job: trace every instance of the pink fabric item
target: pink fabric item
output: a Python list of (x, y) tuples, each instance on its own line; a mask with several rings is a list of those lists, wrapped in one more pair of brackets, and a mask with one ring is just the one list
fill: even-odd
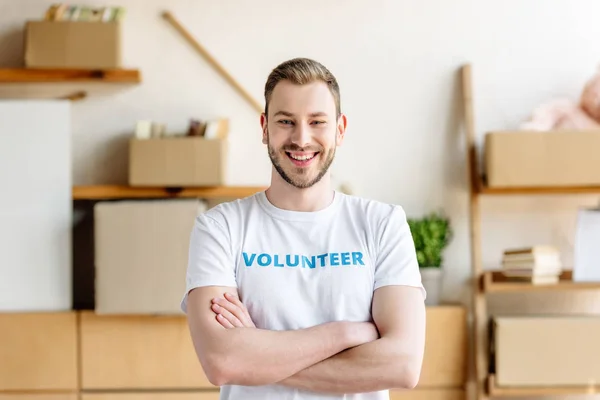
[(543, 131), (564, 129), (579, 130), (600, 129), (600, 124), (593, 119), (576, 104), (569, 100), (565, 99), (558, 99), (541, 105), (536, 108), (533, 112), (530, 119), (519, 126), (520, 130)]
[(595, 120), (600, 123), (600, 70), (586, 83), (582, 92), (580, 101), (581, 107), (587, 114)]

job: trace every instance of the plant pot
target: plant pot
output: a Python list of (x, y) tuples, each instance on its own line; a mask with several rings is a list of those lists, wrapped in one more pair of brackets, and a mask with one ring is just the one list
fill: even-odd
[(421, 267), (420, 270), (423, 286), (427, 293), (427, 297), (425, 301), (425, 305), (432, 306), (440, 304), (440, 298), (442, 286), (443, 272), (441, 268), (435, 267)]

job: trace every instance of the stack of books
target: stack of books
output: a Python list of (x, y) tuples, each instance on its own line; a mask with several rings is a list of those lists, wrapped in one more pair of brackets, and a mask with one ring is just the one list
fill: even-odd
[(502, 262), (502, 271), (505, 277), (511, 280), (529, 282), (533, 284), (557, 284), (563, 268), (560, 258), (560, 253), (557, 248), (551, 246), (539, 245), (531, 247), (508, 249), (504, 252)]
[(44, 20), (49, 21), (74, 21), (97, 22), (117, 22), (123, 20), (126, 8), (117, 6), (96, 7), (77, 5), (72, 5), (64, 3), (54, 3), (46, 11), (44, 15)]

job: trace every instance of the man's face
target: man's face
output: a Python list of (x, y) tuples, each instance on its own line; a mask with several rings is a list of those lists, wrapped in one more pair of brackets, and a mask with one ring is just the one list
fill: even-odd
[(263, 143), (267, 144), (269, 156), (274, 167), (285, 181), (298, 188), (308, 188), (319, 182), (326, 173), (334, 159), (336, 147), (341, 144), (345, 128), (345, 116), (336, 121), (336, 107), (334, 99), (326, 83), (319, 81), (304, 85), (296, 85), (288, 81), (280, 81), (274, 89), (269, 104), (268, 119), (262, 118), (263, 132)]

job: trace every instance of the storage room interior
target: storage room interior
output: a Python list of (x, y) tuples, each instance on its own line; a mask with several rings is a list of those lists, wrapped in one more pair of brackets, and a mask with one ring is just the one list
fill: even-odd
[(0, 1), (0, 229), (0, 400), (217, 400), (220, 389), (209, 381), (198, 362), (180, 302), (185, 286), (189, 236), (196, 215), (222, 202), (250, 196), (269, 187), (272, 166), (261, 138), (260, 114), (264, 108), (264, 82), (275, 65), (298, 56), (323, 62), (340, 83), (342, 111), (348, 118), (346, 137), (330, 169), (337, 191), (404, 207), (419, 254), (438, 254), (418, 264), (428, 295), (425, 355), (418, 385), (412, 390), (390, 389), (390, 400), (449, 400), (505, 398), (600, 398), (600, 142), (600, 56), (589, 43), (600, 37), (600, 2), (592, 0), (459, 1), (225, 0), (116, 0), (111, 3), (82, 0), (69, 5), (48, 0)]

